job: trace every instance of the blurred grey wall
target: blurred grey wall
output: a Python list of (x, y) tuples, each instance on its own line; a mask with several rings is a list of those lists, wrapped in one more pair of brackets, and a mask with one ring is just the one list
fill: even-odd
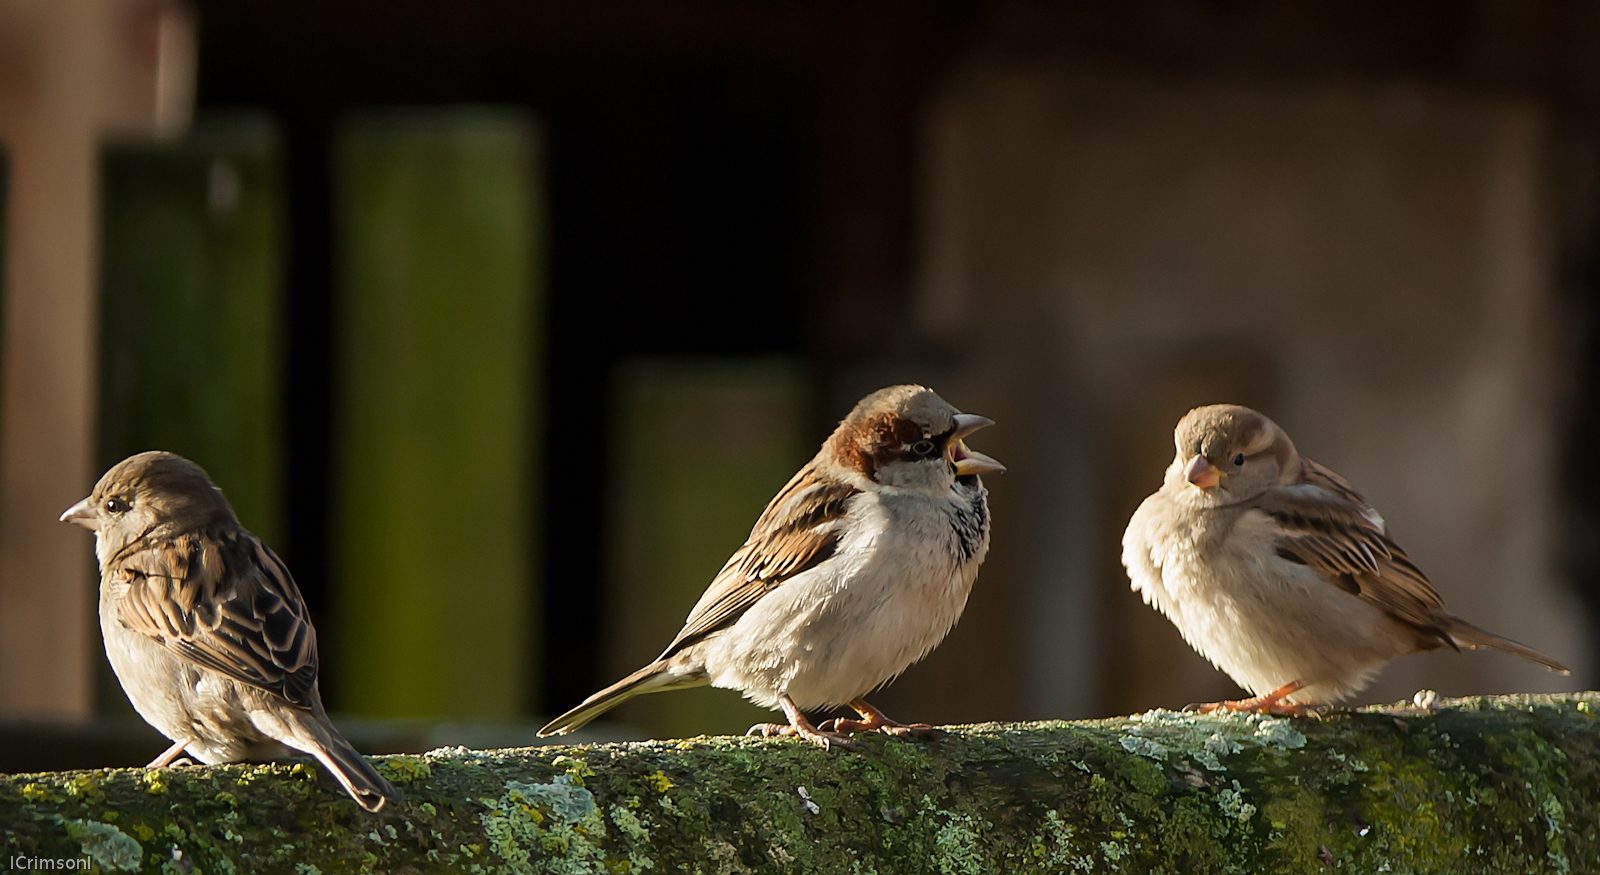
[[(1078, 717), (1216, 699), (1239, 691), (1186, 647), (1169, 623), (1132, 594), (1118, 560), (1121, 531), (1135, 506), (1161, 482), (1175, 421), (1193, 405), (1229, 401), (1258, 407), (1286, 427), (1303, 453), (1345, 475), (1374, 504), (1456, 613), (1564, 659), (1576, 669), (1567, 679), (1497, 653), (1433, 654), (1396, 661), (1362, 699), (1389, 702), (1428, 686), (1448, 695), (1580, 688), (1592, 682), (1583, 610), (1559, 574), (1558, 462), (1568, 379), (1556, 280), (1557, 192), (1558, 139), (1537, 105), (1414, 86), (1095, 74), (1043, 62), (977, 60), (957, 70), (924, 114), (921, 222), (907, 351), (840, 377), (839, 402), (887, 374), (921, 374), (954, 403), (1000, 422), (973, 442), (1011, 467), (992, 483), (996, 538), (963, 627), (892, 696), (930, 692), (940, 677), (967, 677), (979, 699), (1010, 687), (1026, 717)], [(914, 719), (982, 717), (957, 701)]]

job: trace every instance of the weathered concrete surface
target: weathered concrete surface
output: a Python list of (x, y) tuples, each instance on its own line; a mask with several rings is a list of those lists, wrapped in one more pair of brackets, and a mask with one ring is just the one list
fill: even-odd
[(91, 857), (102, 871), (238, 873), (435, 872), (507, 873), (772, 872), (884, 873), (1117, 872), (1582, 872), (1600, 869), (1600, 693), (1443, 701), (1434, 713), (1401, 707), (1294, 720), (1155, 712), (1115, 720), (959, 727), (949, 739), (930, 743), (871, 738), (864, 753), (828, 752), (792, 741), (728, 738), (479, 752), (458, 749), (379, 760), (407, 799), (376, 816), (365, 816), (319, 769), (307, 764), (77, 772), (0, 776), (0, 820), (6, 857)]

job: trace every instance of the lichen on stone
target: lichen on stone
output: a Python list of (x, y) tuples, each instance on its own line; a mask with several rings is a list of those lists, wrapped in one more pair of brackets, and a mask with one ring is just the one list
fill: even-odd
[(1128, 752), (1160, 761), (1165, 761), (1169, 752), (1167, 748), (1159, 742), (1149, 739), (1134, 735), (1125, 735), (1120, 738), (1121, 746)]
[(93, 860), (100, 869), (106, 871), (126, 871), (135, 872), (140, 869), (143, 853), (141, 844), (112, 824), (86, 820), (64, 820), (63, 824), (69, 836), (80, 844), (83, 853)]
[(1217, 795), (1217, 803), (1220, 809), (1229, 817), (1242, 823), (1247, 823), (1255, 814), (1257, 810), (1256, 806), (1245, 800), (1243, 788), (1236, 779), (1232, 784), (1231, 789), (1221, 789)]
[(479, 799), (487, 810), (478, 816), (493, 852), (505, 862), (508, 872), (578, 873), (595, 871), (595, 865), (604, 861), (605, 853), (599, 843), (606, 835), (605, 821), (600, 817), (593, 793), (575, 782), (572, 774), (561, 774), (549, 783), (529, 783), (516, 780), (506, 781), (504, 794), (497, 799)]
[(1254, 736), (1264, 745), (1288, 749), (1296, 749), (1303, 748), (1307, 742), (1305, 736), (1294, 728), (1287, 720), (1266, 718), (1258, 724)]
[(357, 808), (330, 777), (310, 763), (159, 770), (164, 793), (152, 794), (143, 769), (0, 777), (0, 843), (7, 852), (47, 856), (82, 854), (67, 821), (116, 830), (143, 848), (143, 871), (190, 875), (369, 872), (533, 873), (806, 872), (848, 875), (1125, 872), (1377, 872), (1572, 873), (1600, 871), (1600, 720), (1578, 706), (1600, 702), (1595, 694), (1440, 701), (1433, 710), (1331, 712), (1319, 720), (1161, 712), (1114, 720), (955, 727), (946, 741), (915, 742), (870, 735), (859, 752), (826, 751), (788, 741), (727, 738), (502, 751), (442, 751), (418, 758), (429, 772), (406, 789), (404, 800), (374, 815)]
[(402, 786), (426, 780), (431, 777), (432, 771), (430, 763), (425, 757), (397, 755), (386, 757), (376, 762), (376, 769), (392, 783)]
[(63, 796), (50, 788), (34, 782), (30, 782), (23, 785), (20, 789), (20, 795), (29, 802), (38, 803), (58, 803), (64, 801)]

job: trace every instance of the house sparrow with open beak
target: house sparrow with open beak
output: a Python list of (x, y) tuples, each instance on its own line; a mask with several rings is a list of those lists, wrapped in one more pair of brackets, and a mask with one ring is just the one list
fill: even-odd
[(1444, 648), (1501, 650), (1565, 674), (1565, 666), (1538, 651), (1488, 632), (1448, 612), (1431, 583), (1387, 534), (1384, 521), (1347, 482), (1327, 468), (1300, 456), (1287, 434), (1265, 415), (1237, 405), (1212, 405), (1191, 410), (1175, 430), (1176, 455), (1159, 490), (1141, 503), (1123, 537), (1123, 560), (1135, 590), (1176, 624), (1188, 643), (1256, 697), (1201, 706), (1200, 710), (1235, 710), (1297, 715), (1308, 704), (1336, 702), (1362, 689), (1385, 663), (1399, 656)]
[[(728, 561), (691, 612), (683, 628), (657, 660), (593, 696), (540, 729), (540, 736), (572, 731), (628, 699), (644, 693), (706, 685), (742, 691), (753, 703), (782, 709), (788, 724), (756, 724), (748, 734), (795, 735), (824, 746), (858, 747), (848, 733), (875, 729), (898, 736), (938, 734), (927, 724), (902, 724), (891, 720), (863, 699), (931, 651), (958, 621), (990, 541), (987, 494), (979, 475), (1004, 471), (999, 462), (965, 447), (964, 437), (993, 423), (984, 417), (960, 413), (932, 391), (914, 384), (881, 389), (860, 401), (813, 457), (769, 503), (743, 546)], [(802, 711), (848, 704), (862, 719), (839, 719), (814, 727)]]
[(199, 466), (177, 455), (156, 451), (134, 455), (108, 470), (89, 496), (60, 517), (95, 531), (100, 572), (99, 613), (108, 659), (133, 706), (141, 716), (175, 743), (147, 767), (163, 768), (185, 752), (203, 764), (274, 758), (290, 748), (315, 756), (363, 808), (375, 812), (400, 796), (346, 741), (328, 719), (319, 696), (316, 636), (300, 593), (284, 564), (265, 544), (241, 526), (226, 498)]

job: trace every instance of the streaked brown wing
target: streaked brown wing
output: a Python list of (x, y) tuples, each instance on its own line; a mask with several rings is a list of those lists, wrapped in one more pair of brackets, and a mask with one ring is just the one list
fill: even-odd
[(1370, 518), (1377, 514), (1367, 503), (1364, 497), (1339, 475), (1324, 466), (1307, 459), (1302, 459), (1302, 482), (1320, 487), (1360, 507), (1363, 515)]
[(318, 666), (315, 635), (304, 602), (285, 565), (258, 539), (241, 529), (187, 535), (155, 543), (117, 562), (124, 582), (117, 612), (123, 625), (156, 641), (180, 655), (230, 678), (277, 694), (302, 708), (313, 705)]
[(1381, 519), (1346, 482), (1328, 470), (1309, 462), (1304, 484), (1271, 490), (1256, 501), (1255, 506), (1270, 516), (1282, 529), (1279, 554), (1315, 569), (1329, 582), (1377, 606), (1398, 619), (1445, 638), (1440, 624), (1447, 615), (1442, 600), (1426, 577), (1381, 527)]
[(788, 580), (831, 557), (840, 539), (838, 524), (846, 512), (848, 500), (860, 491), (845, 483), (819, 476), (814, 462), (807, 465), (774, 497), (758, 520), (745, 544), (728, 560), (689, 615), (683, 628), (659, 658), (665, 659), (709, 634), (732, 624), (758, 600)]

